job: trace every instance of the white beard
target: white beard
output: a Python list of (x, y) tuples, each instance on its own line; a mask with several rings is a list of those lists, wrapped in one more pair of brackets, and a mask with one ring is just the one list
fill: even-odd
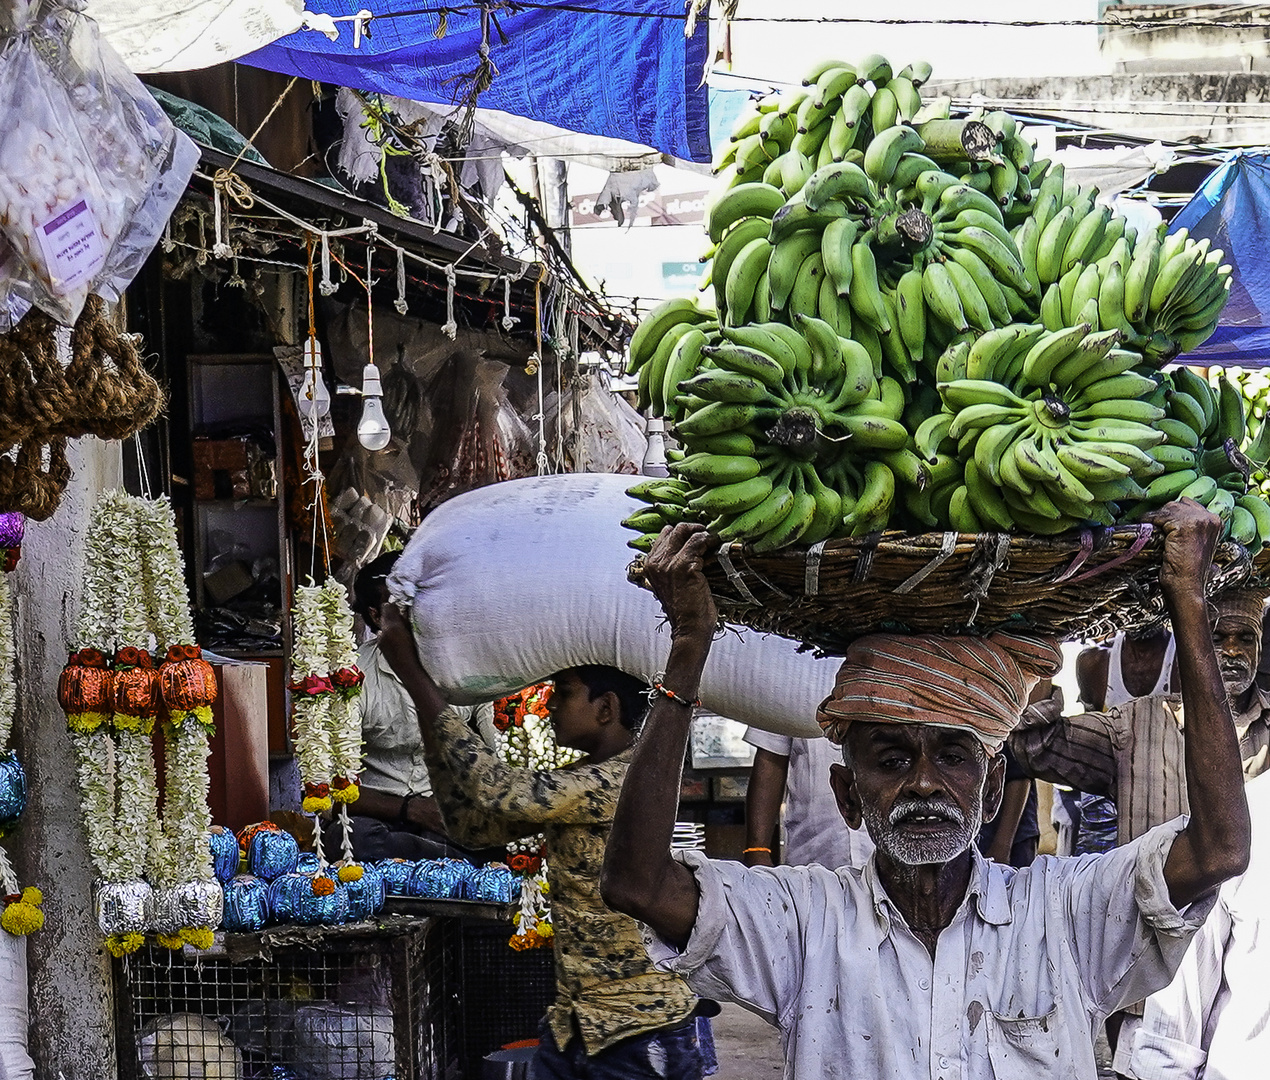
[[(896, 863), (913, 866), (948, 863), (972, 844), (978, 832), (982, 818), (982, 792), (980, 790), (968, 816), (952, 803), (943, 801), (905, 800), (896, 804), (886, 820), (874, 806), (863, 807), (862, 814), (868, 831), (876, 845)], [(932, 836), (913, 836), (903, 831), (898, 823), (911, 813), (939, 813), (947, 818), (947, 828)]]

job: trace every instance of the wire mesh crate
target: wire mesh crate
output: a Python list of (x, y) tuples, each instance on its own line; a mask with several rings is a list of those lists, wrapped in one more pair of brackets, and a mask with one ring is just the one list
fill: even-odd
[(391, 919), (378, 926), (280, 928), (260, 935), (227, 935), (202, 956), (148, 945), (116, 966), (116, 1024), (120, 1080), (454, 1080), (461, 1075), (457, 952), (444, 946), (445, 935), (434, 920)]
[(447, 953), (457, 958), (459, 993), (462, 1004), (462, 1063), (466, 1080), (481, 1080), (483, 1056), (507, 1044), (537, 1037), (540, 1021), (556, 998), (553, 949), (536, 949), (520, 952), (510, 949), (508, 939), (513, 929), (510, 924), (479, 919), (462, 918), (446, 921)]

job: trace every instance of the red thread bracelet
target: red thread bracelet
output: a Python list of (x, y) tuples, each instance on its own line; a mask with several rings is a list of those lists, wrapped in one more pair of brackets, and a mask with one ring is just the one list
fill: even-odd
[(691, 701), (685, 698), (673, 691), (667, 688), (661, 682), (653, 682), (653, 691), (680, 705), (691, 709), (701, 707), (701, 702), (699, 698), (695, 700)]

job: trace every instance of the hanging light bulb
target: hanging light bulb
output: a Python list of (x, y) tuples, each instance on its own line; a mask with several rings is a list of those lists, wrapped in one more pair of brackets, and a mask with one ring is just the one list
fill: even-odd
[(391, 430), (382, 407), (382, 391), (379, 372), (375, 364), (369, 363), (364, 367), (362, 392), (364, 399), (363, 411), (357, 429), (358, 439), (362, 446), (371, 451), (383, 450), (388, 444), (391, 437)]
[(329, 392), (322, 376), (322, 362), (320, 345), (315, 336), (309, 336), (306, 340), (304, 348), (304, 377), (299, 396), (299, 410), (303, 416), (311, 421), (329, 414), (331, 400)]

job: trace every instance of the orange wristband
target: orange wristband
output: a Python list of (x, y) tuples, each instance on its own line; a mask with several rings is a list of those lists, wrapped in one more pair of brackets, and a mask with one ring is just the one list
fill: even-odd
[(757, 852), (764, 852), (770, 854), (772, 849), (768, 847), (751, 847), (743, 850), (743, 854), (747, 854)]

